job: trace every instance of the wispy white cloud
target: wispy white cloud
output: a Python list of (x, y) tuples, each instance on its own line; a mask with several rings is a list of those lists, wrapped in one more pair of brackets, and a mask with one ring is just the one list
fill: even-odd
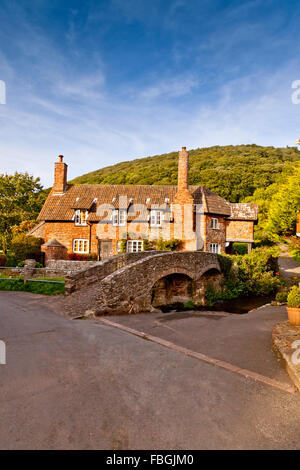
[(139, 91), (140, 98), (144, 98), (149, 99), (161, 97), (169, 97), (174, 98), (181, 97), (189, 93), (199, 85), (199, 81), (194, 78), (195, 77), (182, 75), (183, 76), (171, 77), (160, 81)]

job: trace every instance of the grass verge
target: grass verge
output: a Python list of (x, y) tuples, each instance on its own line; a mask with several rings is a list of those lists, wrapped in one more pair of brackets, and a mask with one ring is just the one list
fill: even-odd
[(40, 294), (47, 295), (54, 295), (63, 294), (65, 291), (65, 284), (46, 283), (33, 281), (28, 281), (25, 285), (22, 279), (0, 279), (0, 290), (5, 291), (22, 291)]

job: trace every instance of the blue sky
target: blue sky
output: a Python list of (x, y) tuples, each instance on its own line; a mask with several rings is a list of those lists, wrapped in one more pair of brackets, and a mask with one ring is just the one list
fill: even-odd
[(40, 177), (46, 187), (53, 181), (53, 163), (61, 153), (69, 165), (69, 178), (121, 161), (172, 151), (184, 145), (193, 148), (217, 145), (257, 143), (262, 145), (291, 146), (300, 135), (300, 106), (292, 103), (292, 82), (300, 79), (300, 2), (289, 0), (251, 0), (247, 1), (195, 0), (71, 0), (0, 0), (0, 79), (6, 83), (6, 104), (0, 104), (0, 172), (26, 171)]

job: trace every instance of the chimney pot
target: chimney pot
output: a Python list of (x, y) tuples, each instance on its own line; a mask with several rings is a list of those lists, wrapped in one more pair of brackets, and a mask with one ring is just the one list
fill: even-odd
[(178, 190), (179, 192), (188, 189), (188, 183), (189, 161), (189, 155), (187, 151), (186, 152), (186, 147), (182, 147), (182, 149), (179, 153), (178, 172)]
[(59, 155), (59, 161), (55, 162), (55, 166), (54, 181), (53, 189), (54, 193), (59, 194), (64, 194), (67, 188), (67, 164), (63, 162), (63, 155)]

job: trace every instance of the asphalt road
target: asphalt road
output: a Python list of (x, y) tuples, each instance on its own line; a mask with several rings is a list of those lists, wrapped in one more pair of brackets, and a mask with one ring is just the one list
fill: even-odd
[[(0, 292), (0, 339), (5, 341), (7, 346), (7, 365), (0, 365), (0, 449), (9, 449), (243, 449), (300, 448), (300, 395), (293, 395), (198, 360), (98, 322), (71, 320), (59, 315), (51, 308), (53, 300), (25, 293)], [(234, 328), (233, 321), (216, 320), (207, 315), (205, 327), (207, 338), (200, 346), (204, 349), (213, 342), (217, 323), (220, 332), (222, 323), (226, 340), (223, 345), (227, 360), (235, 359), (237, 353), (230, 353), (230, 329)], [(244, 320), (249, 345), (261, 328), (264, 332), (258, 342), (269, 340), (266, 324), (271, 325), (270, 319), (264, 321), (262, 312), (262, 323), (254, 328), (251, 341), (252, 321)], [(249, 350), (258, 363), (265, 360), (260, 346), (256, 352), (254, 347)], [(191, 346), (196, 348), (198, 331), (191, 322)], [(283, 380), (289, 380), (279, 369), (272, 374)], [(281, 320), (283, 313), (279, 311), (274, 316), (274, 322)], [(185, 336), (188, 332), (188, 326), (181, 327)], [(221, 354), (222, 348), (215, 352)], [(268, 356), (269, 370), (271, 360)]]

